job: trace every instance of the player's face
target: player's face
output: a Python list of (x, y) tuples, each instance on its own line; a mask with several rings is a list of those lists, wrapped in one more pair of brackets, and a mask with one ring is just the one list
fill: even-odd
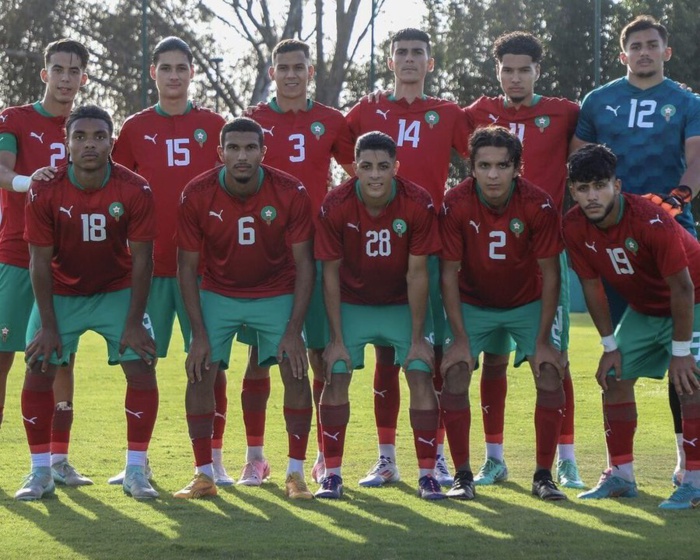
[(62, 104), (72, 104), (81, 86), (87, 82), (87, 75), (81, 67), (81, 62), (79, 57), (75, 53), (61, 52), (57, 52), (50, 55), (48, 67), (41, 70), (41, 78), (47, 87), (47, 94), (52, 100)]
[(314, 74), (314, 67), (310, 65), (303, 51), (293, 51), (278, 54), (275, 58), (274, 65), (270, 68), (269, 75), (276, 82), (277, 96), (288, 99), (307, 98), (308, 83)]
[(353, 165), (354, 172), (358, 179), (363, 200), (369, 207), (388, 203), (392, 190), (392, 182), (398, 169), (398, 161), (383, 150), (362, 150)]
[(619, 206), (620, 181), (614, 178), (610, 178), (598, 179), (587, 182), (574, 182), (569, 184), (570, 192), (575, 202), (578, 203), (588, 220), (595, 224), (607, 227), (610, 221), (615, 220), (617, 215), (615, 211)]
[(101, 119), (91, 118), (81, 118), (72, 123), (67, 139), (67, 145), (71, 161), (76, 168), (87, 171), (97, 170), (106, 166), (113, 146), (113, 139), (110, 134), (107, 123)]
[(393, 71), (397, 81), (405, 84), (422, 83), (425, 79), (428, 72), (432, 72), (434, 65), (434, 59), (429, 57), (428, 52), (428, 47), (425, 42), (417, 40), (407, 40), (394, 43), (394, 49), (392, 55), (388, 60), (389, 69)]
[(629, 37), (625, 50), (620, 55), (621, 62), (627, 66), (629, 74), (642, 78), (649, 78), (663, 75), (664, 62), (668, 61), (671, 56), (671, 48), (665, 45), (659, 33), (656, 29), (648, 29), (632, 33)]
[(486, 146), (478, 149), (475, 155), (472, 173), (477, 182), (483, 196), (489, 205), (496, 208), (501, 207), (508, 199), (511, 189), (513, 180), (517, 177), (517, 173), (514, 164), (510, 159), (507, 148), (501, 147)]
[(535, 83), (540, 75), (540, 69), (539, 64), (535, 63), (529, 55), (517, 54), (505, 54), (497, 65), (498, 78), (502, 89), (507, 99), (513, 103), (520, 103), (531, 100), (534, 94), (534, 89)]
[(227, 175), (240, 184), (248, 184), (253, 178), (257, 178), (258, 170), (265, 153), (265, 147), (260, 145), (258, 134), (254, 132), (244, 132), (236, 131), (227, 133), (224, 138), (224, 145), (218, 147), (219, 156), (226, 168)]
[(194, 75), (194, 67), (190, 63), (186, 54), (178, 50), (164, 52), (159, 55), (157, 64), (151, 65), (150, 70), (151, 78), (155, 80), (156, 87), (160, 98), (173, 100), (180, 99), (186, 99), (188, 96), (188, 90), (191, 80)]

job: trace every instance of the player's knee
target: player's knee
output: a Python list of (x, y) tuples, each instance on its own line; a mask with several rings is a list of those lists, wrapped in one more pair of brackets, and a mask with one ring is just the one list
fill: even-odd
[(326, 384), (323, 391), (320, 404), (336, 406), (348, 402), (349, 396), (349, 390), (350, 376), (347, 374), (333, 374), (332, 379), (330, 384)]
[(40, 365), (39, 367), (39, 371), (35, 371), (36, 368), (27, 371), (25, 375), (24, 388), (26, 390), (37, 392), (47, 392), (52, 390), (54, 377), (55, 376), (40, 372)]
[(468, 393), (471, 378), (471, 374), (466, 364), (461, 362), (454, 365), (447, 370), (443, 383), (443, 392), (448, 392), (452, 394), (464, 394)]
[(539, 377), (535, 377), (535, 381), (537, 389), (545, 391), (556, 391), (562, 387), (561, 379), (558, 372), (554, 366), (547, 363), (545, 363), (540, 366), (540, 373)]

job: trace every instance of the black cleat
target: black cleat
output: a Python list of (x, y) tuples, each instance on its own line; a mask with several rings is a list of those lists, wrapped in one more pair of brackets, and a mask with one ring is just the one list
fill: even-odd
[(557, 488), (557, 486), (553, 480), (551, 472), (546, 469), (541, 469), (536, 472), (533, 479), (532, 490), (532, 494), (546, 501), (551, 501), (568, 500), (567, 496)]
[(450, 490), (446, 494), (448, 498), (463, 500), (473, 500), (475, 497), (475, 489), (472, 472), (468, 470), (463, 470), (455, 472), (454, 481)]

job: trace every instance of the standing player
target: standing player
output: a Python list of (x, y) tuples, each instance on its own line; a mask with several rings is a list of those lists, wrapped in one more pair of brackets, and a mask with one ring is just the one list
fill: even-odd
[[(310, 197), (313, 216), (317, 216), (328, 187), (331, 156), (352, 175), (353, 145), (345, 118), (339, 111), (308, 99), (308, 85), (314, 74), (314, 68), (311, 63), (309, 46), (301, 40), (290, 39), (280, 42), (273, 50), (269, 75), (276, 85), (276, 96), (268, 103), (258, 105), (248, 115), (262, 126), (267, 150), (265, 157), (266, 164), (297, 177), (305, 187)], [(259, 485), (269, 474), (269, 465), (263, 455), (265, 411), (270, 392), (269, 369), (257, 367), (257, 347), (252, 347), (243, 384), (241, 398), (247, 442), (246, 463), (238, 483), (246, 485)], [(313, 388), (313, 400), (317, 408), (324, 383), (322, 353), (327, 341), (327, 325), (322, 296), (320, 265), (317, 265), (316, 281), (305, 325), (309, 362), (314, 373)], [(312, 471), (312, 478), (317, 481), (323, 473), (323, 455), (321, 451), (320, 433), (317, 428), (319, 452)], [(238, 339), (254, 343), (249, 330)]]
[[(158, 210), (157, 216), (158, 234), (154, 244), (154, 275), (147, 308), (156, 336), (157, 358), (167, 356), (176, 314), (186, 346), (190, 339), (190, 326), (177, 285), (176, 274), (177, 269), (175, 241), (177, 206), (181, 192), (190, 180), (218, 164), (217, 139), (225, 120), (219, 115), (188, 100), (189, 86), (195, 72), (192, 52), (188, 44), (178, 37), (167, 37), (159, 42), (154, 49), (150, 73), (158, 91), (158, 104), (130, 117), (125, 121), (115, 145), (114, 160), (146, 178), (153, 191)], [(215, 390), (217, 407), (212, 438), (215, 480), (218, 485), (229, 485), (233, 483), (223, 466), (222, 447), (227, 408), (225, 371), (217, 372)], [(108, 480), (112, 484), (121, 484), (124, 471)]]
[(47, 182), (33, 181), (28, 192), (25, 235), (31, 255), (31, 282), (36, 298), (27, 333), (27, 368), (22, 394), (22, 415), (31, 453), (32, 471), (14, 497), (20, 500), (35, 500), (53, 492), (54, 484), (49, 466), (50, 431), (53, 403), (52, 383), (60, 364), (65, 364), (68, 356), (76, 352), (80, 336), (89, 329), (101, 334), (108, 343), (109, 364), (121, 364), (127, 383), (125, 404), (128, 446), (126, 475), (123, 484), (124, 492), (138, 499), (156, 498), (158, 494), (150, 485), (145, 475), (146, 453), (158, 411), (158, 392), (153, 361), (155, 346), (145, 310), (153, 267), (152, 252), (156, 229), (152, 191), (140, 176), (110, 161), (113, 127), (110, 115), (98, 106), (88, 105), (73, 110), (66, 123), (67, 145), (71, 163), (57, 170), (53, 179)]
[[(620, 41), (620, 60), (627, 68), (627, 75), (602, 86), (588, 94), (584, 99), (572, 148), (577, 149), (586, 143), (606, 144), (619, 157), (618, 176), (624, 191), (639, 194), (663, 192), (666, 199), (677, 199), (676, 205), (684, 210), (676, 219), (695, 236), (695, 227), (688, 203), (700, 188), (700, 98), (690, 92), (682, 90), (675, 82), (664, 77), (664, 63), (671, 58), (667, 29), (649, 16), (639, 16), (622, 30)], [(682, 480), (684, 465), (683, 443), (680, 404), (675, 389), (669, 384), (669, 398), (674, 418), (678, 458), (673, 480), (676, 485)], [(618, 324), (626, 307), (626, 301), (605, 283), (614, 326)]]
[[(442, 204), (453, 147), (460, 155), (466, 155), (468, 135), (464, 123), (464, 115), (457, 104), (446, 100), (425, 96), (424, 89), (426, 75), (434, 69), (434, 60), (430, 55), (430, 36), (422, 30), (408, 28), (400, 31), (392, 38), (388, 66), (393, 71), (395, 80), (393, 92), (387, 96), (381, 95), (377, 103), (365, 97), (346, 115), (354, 139), (364, 133), (376, 130), (386, 133), (394, 139), (397, 145), (397, 159), (401, 163), (402, 176), (428, 190), (436, 209)], [(375, 347), (377, 358), (374, 382), (374, 400), (379, 446), (379, 459), (359, 484), (366, 486), (378, 486), (400, 479), (395, 454), (396, 427), (400, 404), (399, 383), (399, 371), (392, 348)], [(432, 341), (435, 347), (436, 372), (439, 371), (445, 322), (439, 291), (439, 266), (437, 257), (432, 257), (429, 261), (431, 283), (430, 294), (432, 325)], [(441, 484), (451, 484), (452, 480), (446, 465), (443, 448), (444, 428), (438, 430), (438, 456), (435, 475)], [(438, 392), (441, 387), (441, 378), (436, 374), (435, 382)]]
[[(523, 177), (546, 191), (552, 198), (558, 210), (562, 213), (566, 182), (566, 163), (569, 145), (575, 131), (579, 110), (578, 105), (566, 99), (541, 96), (535, 93), (535, 84), (540, 75), (540, 63), (543, 52), (541, 42), (529, 32), (511, 32), (498, 37), (493, 46), (497, 75), (503, 94), (497, 97), (482, 97), (465, 109), (471, 128), (493, 124), (505, 127), (518, 136), (523, 146)], [(507, 388), (508, 340), (496, 342), (495, 353), (485, 352), (481, 377), (481, 404), (486, 440), (486, 460), (475, 478), (475, 485), (492, 484), (507, 478), (507, 469), (503, 456), (504, 413)], [(569, 334), (569, 277), (566, 257), (563, 252), (559, 261), (562, 277), (560, 299), (553, 325), (552, 338), (560, 345), (566, 366), (563, 384), (566, 397), (566, 405), (558, 449), (557, 478), (564, 487), (579, 488), (584, 486), (577, 468), (574, 451), (574, 423), (575, 401), (567, 354)]]
[(563, 373), (560, 354), (552, 343), (550, 335), (559, 296), (559, 254), (562, 249), (559, 212), (548, 194), (519, 176), (522, 148), (516, 135), (498, 126), (477, 129), (470, 139), (470, 160), (472, 176), (446, 194), (441, 213), (442, 257), (442, 284), (445, 309), (454, 340), (446, 349), (442, 366), (446, 378), (441, 398), (446, 430), (457, 472), (451, 492), (466, 497), (474, 497), (473, 477), (469, 462), (469, 444), (470, 414), (468, 390), (475, 359), (486, 347), (492, 336), (504, 333), (511, 336), (529, 361), (534, 375), (537, 397), (535, 412), (536, 446), (536, 469), (531, 492), (545, 500), (567, 499), (553, 481), (551, 471), (561, 426), (565, 397), (560, 377)]
[[(79, 90), (87, 81), (86, 70), (89, 54), (84, 45), (74, 40), (62, 39), (49, 44), (44, 51), (45, 68), (41, 70), (41, 77), (46, 86), (42, 100), (29, 105), (8, 108), (0, 114), (0, 224), (0, 424), (3, 414), (7, 378), (16, 352), (24, 350), (27, 325), (34, 300), (29, 274), (29, 252), (23, 237), (25, 219), (24, 212), (26, 193), (31, 180), (48, 180), (54, 177), (57, 166), (64, 164), (66, 160), (64, 125)], [(73, 357), (67, 365), (58, 369), (54, 384), (54, 395), (56, 402), (53, 415), (51, 437), (51, 464), (55, 481), (70, 486), (90, 485), (93, 481), (77, 472), (67, 459), (73, 416)]]
[[(312, 414), (312, 402), (306, 370), (308, 366), (302, 332), (303, 324), (314, 282), (314, 267), (312, 251), (313, 226), (309, 198), (303, 186), (292, 176), (260, 164), (265, 152), (262, 127), (249, 118), (237, 118), (221, 130), (219, 153), (224, 165), (202, 175), (188, 184), (182, 194), (178, 216), (178, 276), (182, 295), (192, 327), (192, 339), (186, 364), (189, 381), (186, 394), (187, 420), (198, 472), (190, 484), (175, 494), (175, 498), (195, 498), (217, 494), (213, 479), (211, 436), (214, 414), (214, 377), (219, 364), (225, 365), (230, 354), (232, 339), (245, 324), (256, 332), (259, 366), (279, 365), (284, 387), (284, 414), (289, 440), (289, 460), (286, 482), (286, 495), (293, 499), (313, 498), (304, 481), (303, 468)], [(204, 264), (204, 273), (200, 290), (196, 281), (201, 251)]]
[[(590, 145), (572, 155), (569, 161), (570, 191), (578, 206), (572, 209), (564, 219), (563, 232), (574, 268), (581, 278), (588, 309), (600, 335), (604, 350), (596, 375), (597, 380), (603, 390), (603, 410), (609, 465), (595, 488), (578, 496), (587, 499), (638, 496), (633, 467), (633, 443), (637, 420), (634, 386), (637, 379), (643, 377), (662, 379), (667, 370), (674, 389), (680, 397), (686, 468), (682, 483), (660, 507), (666, 509), (690, 509), (700, 505), (700, 449), (694, 445), (700, 436), (700, 386), (697, 350), (700, 330), (700, 246), (695, 238), (655, 205), (636, 196), (621, 193), (621, 183), (615, 172), (617, 158), (606, 146)], [(624, 293), (629, 305), (613, 335), (613, 326), (601, 279), (605, 279), (620, 293)]]
[(372, 132), (361, 136), (356, 143), (354, 168), (355, 176), (327, 195), (321, 208), (315, 251), (316, 257), (323, 262), (324, 297), (329, 319), (330, 341), (324, 353), (327, 370), (327, 382), (321, 398), (320, 410), (326, 468), (316, 497), (325, 498), (340, 498), (343, 489), (341, 469), (345, 435), (350, 413), (348, 392), (353, 370), (364, 368), (364, 347), (368, 342), (391, 347), (404, 367), (411, 395), (410, 416), (419, 468), (418, 495), (425, 499), (445, 498), (433, 474), (436, 456), (435, 440), (437, 435), (439, 411), (431, 374), (434, 359), (432, 347), (424, 337), (424, 324), (428, 301), (428, 255), (438, 252), (440, 247), (436, 218), (430, 195), (422, 188), (397, 177), (396, 144), (389, 136), (380, 132)]

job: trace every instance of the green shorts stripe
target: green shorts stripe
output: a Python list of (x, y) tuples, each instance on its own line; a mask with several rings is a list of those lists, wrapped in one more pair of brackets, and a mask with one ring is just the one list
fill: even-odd
[(28, 269), (0, 263), (0, 352), (22, 352), (25, 348), (27, 328), (34, 301), (34, 297)]
[(428, 259), (429, 289), (429, 312), (426, 321), (426, 338), (435, 346), (440, 346), (444, 344), (445, 340), (447, 322), (443, 304), (440, 281), (440, 258), (432, 254)]

